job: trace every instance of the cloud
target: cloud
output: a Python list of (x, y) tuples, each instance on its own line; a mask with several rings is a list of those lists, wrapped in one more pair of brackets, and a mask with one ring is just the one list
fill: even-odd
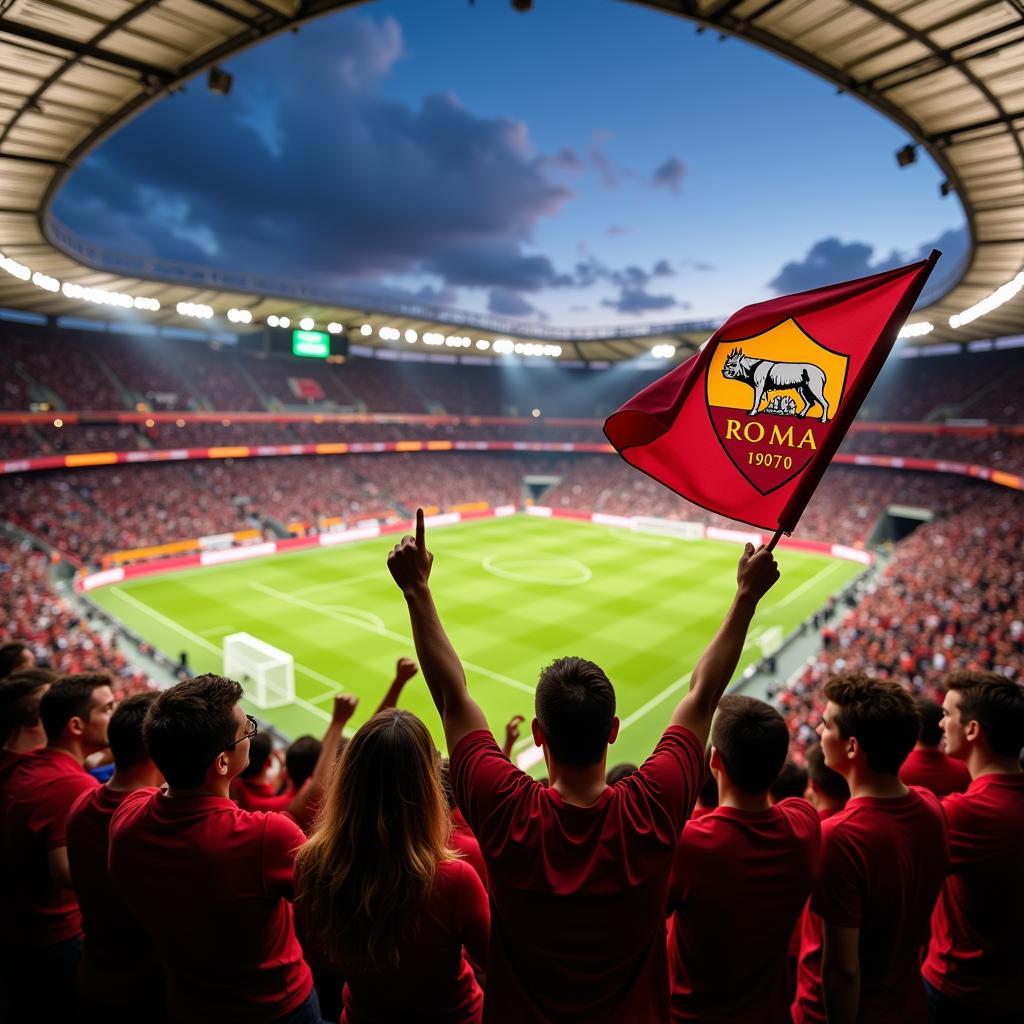
[(675, 156), (670, 156), (654, 171), (651, 182), (654, 187), (665, 187), (675, 194), (679, 194), (684, 179), (686, 175), (686, 167), (682, 160)]
[[(301, 39), (302, 76), (295, 76), (291, 52), (245, 53), (230, 64), (240, 87), (251, 81), (257, 95), (276, 95), (276, 102), (254, 116), (252, 104), (232, 103), (194, 87), (155, 106), (147, 115), (116, 134), (72, 176), (55, 203), (56, 216), (86, 237), (108, 248), (218, 265), (330, 286), (364, 288), (384, 277), (426, 275), (440, 282), (441, 290), (468, 287), (533, 292), (572, 283), (547, 257), (526, 251), (538, 223), (557, 214), (573, 193), (549, 175), (550, 163), (534, 152), (524, 123), (507, 118), (476, 116), (452, 94), (432, 94), (415, 107), (383, 97), (376, 86), (404, 53), (401, 29), (393, 19), (355, 15), (326, 21)], [(573, 161), (564, 148), (554, 161), (565, 168)], [(286, 36), (281, 47), (300, 45)]]
[(630, 233), (631, 229), (625, 226), (613, 224), (607, 228), (607, 234), (614, 236), (622, 236)]
[(643, 286), (626, 286), (621, 289), (618, 297), (613, 300), (606, 299), (602, 301), (602, 305), (621, 313), (632, 314), (644, 314), (649, 312), (665, 310), (681, 305), (673, 296), (665, 294), (650, 294)]
[(572, 174), (581, 173), (585, 168), (585, 163), (575, 150), (569, 147), (564, 147), (552, 156), (544, 158), (549, 165), (558, 170)]
[(862, 277), (925, 258), (934, 247), (944, 252), (941, 268), (954, 268), (966, 249), (967, 241), (966, 228), (949, 229), (933, 241), (925, 242), (915, 251), (902, 252), (894, 249), (886, 255), (875, 258), (875, 247), (868, 243), (858, 241), (844, 242), (833, 235), (815, 242), (802, 260), (787, 262), (767, 285), (779, 294), (804, 291), (842, 281)]
[(660, 277), (671, 276), (675, 276), (675, 272), (667, 259), (660, 259), (653, 265), (650, 275)]
[(533, 315), (537, 312), (534, 306), (524, 299), (516, 292), (501, 288), (495, 288), (490, 291), (488, 301), (488, 311), (497, 315), (511, 317), (525, 317)]

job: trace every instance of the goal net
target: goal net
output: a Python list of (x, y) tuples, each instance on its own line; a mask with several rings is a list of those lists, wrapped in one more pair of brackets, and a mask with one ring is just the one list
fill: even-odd
[(223, 671), (226, 676), (236, 680), (242, 684), (248, 699), (257, 707), (265, 709), (278, 707), (292, 703), (295, 699), (294, 660), (291, 655), (266, 643), (247, 633), (237, 633), (223, 637)]

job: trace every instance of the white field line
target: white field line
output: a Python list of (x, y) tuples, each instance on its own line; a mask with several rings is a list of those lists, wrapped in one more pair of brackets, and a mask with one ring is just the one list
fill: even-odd
[(199, 636), (207, 637), (215, 635), (227, 635), (231, 633), (234, 627), (230, 625), (221, 625), (219, 626), (209, 627), (205, 629), (197, 631)]
[(786, 606), (827, 575), (843, 564), (840, 560), (835, 560), (827, 565), (817, 573), (776, 603), (765, 609), (763, 614), (767, 616), (772, 614)]
[(376, 579), (386, 579), (386, 568), (352, 577), (340, 578), (326, 582), (298, 588), (293, 592), (300, 595), (309, 594), (333, 588), (341, 588), (348, 585)]
[[(407, 650), (412, 644), (412, 638), (385, 628), (379, 629), (365, 621), (348, 614), (337, 612), (254, 581), (250, 587), (270, 596), (343, 623), (385, 637), (403, 645)], [(534, 688), (514, 679), (463, 659), (462, 664), (467, 669), (517, 690), (533, 694)]]
[[(170, 619), (122, 590), (115, 586), (109, 589), (122, 599), (146, 614), (213, 653), (218, 655), (222, 655), (222, 649), (204, 638)], [(327, 722), (332, 716), (314, 704), (296, 695), (293, 701)], [(336, 684), (296, 663), (296, 668), (339, 689)]]

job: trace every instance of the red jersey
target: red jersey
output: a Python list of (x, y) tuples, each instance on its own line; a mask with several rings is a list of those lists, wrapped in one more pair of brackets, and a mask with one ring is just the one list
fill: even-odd
[[(929, 790), (914, 788), (901, 798), (856, 798), (822, 824), (821, 868), (809, 909), (823, 920), (841, 927), (859, 928), (860, 996), (858, 1020), (872, 1024), (910, 1024), (928, 1018), (920, 973), (921, 951), (927, 938), (929, 918), (947, 870), (949, 856), (945, 824), (938, 801)], [(825, 1019), (821, 980), (805, 970), (803, 950), (793, 1012), (796, 1023)]]
[(231, 795), (243, 809), (251, 811), (285, 811), (296, 795), (289, 780), (282, 791), (275, 784), (255, 782), (239, 777), (232, 782)]
[(480, 1024), (484, 998), (462, 947), (476, 963), (485, 963), (490, 919), (487, 894), (475, 870), (458, 860), (438, 863), (433, 892), (418, 923), (400, 949), (400, 967), (367, 974), (358, 973), (352, 964), (337, 964), (345, 978), (343, 1024), (406, 1024), (414, 1020), (419, 1024)]
[(1022, 965), (1021, 929), (1024, 910), (1024, 773), (984, 775), (974, 780), (966, 793), (951, 795), (942, 802), (949, 830), (952, 866), (932, 915), (931, 940), (922, 973), (929, 983), (958, 1004), (975, 1019), (998, 1015), (1024, 1020), (1024, 977)]
[(110, 824), (110, 874), (131, 912), (152, 937), (166, 968), (168, 1019), (172, 1022), (231, 1022), (262, 1024), (287, 1016), (303, 1003), (312, 988), (312, 977), (295, 934), (292, 909), (294, 853), (306, 838), (296, 824), (283, 814), (242, 811), (230, 798), (214, 796), (172, 798), (161, 792), (137, 791), (126, 796)]
[(14, 929), (22, 942), (34, 947), (60, 944), (81, 934), (81, 917), (75, 892), (57, 885), (52, 880), (48, 858), (51, 850), (66, 846), (66, 822), (69, 810), (82, 793), (96, 789), (100, 784), (72, 755), (61, 750), (44, 748), (23, 756), (7, 778), (4, 805), (5, 816), (4, 829), (9, 857), (7, 869), (22, 891), (22, 899), (16, 900), (13, 910)]
[(971, 776), (963, 762), (954, 759), (937, 749), (922, 749), (914, 748), (901, 766), (899, 777), (905, 785), (927, 788), (940, 797), (966, 791), (971, 781)]
[(486, 865), (493, 913), (484, 1021), (541, 1024), (644, 1024), (669, 1020), (665, 911), (670, 872), (678, 840), (704, 778), (704, 751), (694, 735), (683, 727), (669, 727), (651, 756), (635, 773), (603, 791), (591, 807), (568, 805), (555, 789), (544, 786), (511, 764), (488, 731), (476, 731), (463, 738), (451, 753), (450, 772), (456, 800), (479, 841)]
[(460, 853), (465, 861), (472, 866), (486, 887), (487, 881), (486, 868), (478, 841), (459, 810), (455, 807), (452, 811), (452, 827), (451, 846)]
[(821, 830), (816, 810), (803, 798), (788, 798), (764, 811), (746, 811), (721, 806), (684, 828), (675, 860), (668, 902), (671, 917), (669, 942), (672, 1012), (673, 1021), (700, 1021), (789, 1022), (789, 994), (788, 943), (816, 878)]
[[(123, 1006), (149, 1002), (162, 987), (162, 973), (152, 940), (131, 913), (111, 881), (108, 870), (110, 820), (129, 793), (111, 790), (107, 785), (80, 795), (68, 816), (67, 831), (68, 860), (82, 915), (84, 935), (83, 952), (79, 975), (80, 990), (90, 999)], [(149, 788), (141, 791), (151, 794), (157, 790)]]

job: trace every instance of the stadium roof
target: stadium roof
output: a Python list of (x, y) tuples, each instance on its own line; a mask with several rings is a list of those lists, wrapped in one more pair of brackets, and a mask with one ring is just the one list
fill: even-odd
[[(289, 283), (101, 252), (49, 219), (48, 207), (60, 184), (92, 148), (145, 107), (240, 50), (304, 21), (351, 4), (349, 0), (0, 0), (0, 251), (7, 259), (0, 272), (0, 305), (55, 315), (90, 315), (98, 288), (125, 296), (157, 298), (161, 310), (139, 312), (148, 321), (182, 324), (178, 302), (210, 307), (220, 319), (232, 308), (249, 310), (257, 322), (272, 314), (345, 324), (355, 341), (363, 323), (373, 328), (365, 343), (377, 345), (380, 326), (451, 335), (479, 334), (561, 344), (564, 358), (619, 359), (648, 353), (653, 344), (669, 342), (687, 348), (705, 339), (715, 324), (680, 324), (586, 331), (538, 328), (429, 307), (393, 307), (371, 300), (333, 301)], [(647, 4), (761, 45), (853, 92), (906, 129), (911, 145), (929, 150), (964, 206), (971, 245), (962, 266), (945, 271), (946, 292), (911, 318), (935, 327), (921, 342), (964, 341), (1024, 332), (1024, 298), (1001, 304), (1024, 280), (1016, 280), (1024, 264), (1024, 0), (645, 0)]]

